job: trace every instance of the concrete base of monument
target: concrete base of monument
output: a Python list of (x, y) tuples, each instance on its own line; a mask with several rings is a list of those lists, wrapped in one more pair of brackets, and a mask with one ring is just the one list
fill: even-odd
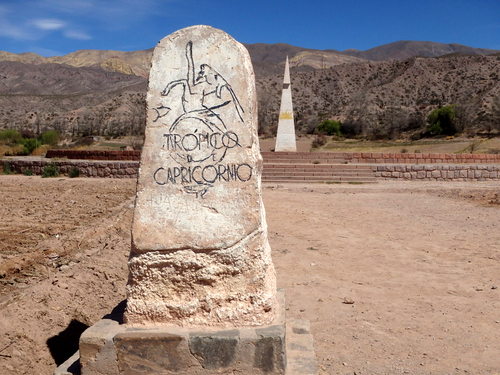
[(102, 319), (83, 333), (80, 339), (80, 350), (67, 361), (57, 368), (54, 375), (132, 375), (175, 374), (195, 375), (208, 374), (283, 374), (287, 375), (318, 374), (313, 345), (313, 338), (310, 333), (308, 321), (298, 320), (285, 320), (283, 294), (280, 293), (281, 312), (271, 325), (265, 326), (224, 329), (165, 327), (132, 327), (120, 323), (120, 317), (114, 317)]

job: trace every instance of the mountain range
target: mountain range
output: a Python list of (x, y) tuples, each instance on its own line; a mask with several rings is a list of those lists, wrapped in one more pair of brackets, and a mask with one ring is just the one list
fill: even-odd
[[(292, 73), (292, 81), (297, 127), (299, 132), (312, 132), (321, 119), (333, 118), (350, 123), (357, 133), (369, 137), (388, 137), (399, 136), (401, 132), (417, 132), (425, 126), (425, 118), (432, 109), (444, 104), (456, 104), (463, 128), (468, 131), (497, 129), (500, 125), (499, 51), (432, 42), (400, 41), (363, 51), (351, 50), (342, 51), (310, 49), (283, 44), (250, 44), (246, 46), (250, 53), (256, 74), (259, 105), (259, 125), (261, 133), (271, 135), (275, 130), (279, 108), (280, 90), (285, 57), (289, 56)], [(96, 134), (107, 135), (141, 134), (145, 121), (145, 94), (152, 49), (131, 52), (100, 50), (81, 50), (63, 56), (45, 57), (32, 53), (15, 54), (0, 51), (0, 128), (17, 128), (27, 132), (53, 128), (72, 136)]]

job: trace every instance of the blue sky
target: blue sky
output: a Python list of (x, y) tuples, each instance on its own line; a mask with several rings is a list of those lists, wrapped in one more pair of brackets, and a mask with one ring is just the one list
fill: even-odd
[(304, 1), (266, 0), (49, 0), (0, 0), (0, 50), (17, 53), (24, 52), (34, 52), (45, 56), (62, 55), (80, 49), (108, 49), (129, 51), (151, 48), (163, 37), (180, 28), (197, 24), (206, 24), (222, 29), (243, 43), (286, 43), (307, 48), (344, 50), (350, 48), (365, 50), (379, 45), (399, 40), (420, 40), (462, 44), (485, 48), (500, 49), (500, 0), (391, 0), (385, 1), (369, 0), (308, 0)]

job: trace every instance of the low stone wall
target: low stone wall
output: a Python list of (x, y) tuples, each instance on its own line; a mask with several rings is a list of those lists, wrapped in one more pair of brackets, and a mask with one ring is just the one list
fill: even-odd
[(140, 160), (141, 152), (136, 150), (113, 151), (103, 150), (78, 150), (56, 149), (49, 149), (46, 154), (46, 158), (61, 158), (74, 159), (97, 160)]
[[(462, 181), (467, 180), (500, 180), (500, 164), (424, 164), (397, 164), (389, 165), (383, 164), (371, 166), (377, 179), (434, 180)], [(18, 158), (3, 159), (0, 163), (8, 163), (11, 170), (17, 173), (23, 173), (28, 170), (35, 175), (41, 175), (45, 166), (52, 164), (57, 167), (61, 175), (68, 175), (73, 168), (78, 168), (81, 177), (135, 178), (138, 176), (139, 161), (96, 161), (74, 160), (49, 160), (45, 159), (37, 160)], [(267, 167), (264, 162), (264, 172)]]
[(96, 161), (74, 160), (56, 160), (4, 159), (1, 163), (8, 163), (12, 171), (16, 173), (24, 173), (29, 170), (34, 175), (41, 175), (44, 168), (48, 165), (55, 165), (61, 175), (68, 175), (72, 169), (79, 169), (79, 177), (98, 177), (121, 178), (137, 178), (139, 165), (139, 161)]
[(417, 180), (438, 180), (459, 181), (476, 180), (480, 181), (493, 180), (500, 180), (500, 165), (488, 165), (478, 164), (470, 165), (462, 165), (458, 164), (452, 165), (418, 165), (412, 164), (410, 165), (377, 165), (373, 166), (376, 178), (389, 180), (394, 179)]

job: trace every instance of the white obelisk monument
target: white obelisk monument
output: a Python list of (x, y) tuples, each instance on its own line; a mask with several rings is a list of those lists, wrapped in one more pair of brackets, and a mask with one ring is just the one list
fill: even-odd
[(292, 93), (289, 66), (288, 55), (286, 59), (282, 93), (277, 134), (275, 149), (276, 152), (296, 152), (296, 144), (294, 120), (292, 98)]

